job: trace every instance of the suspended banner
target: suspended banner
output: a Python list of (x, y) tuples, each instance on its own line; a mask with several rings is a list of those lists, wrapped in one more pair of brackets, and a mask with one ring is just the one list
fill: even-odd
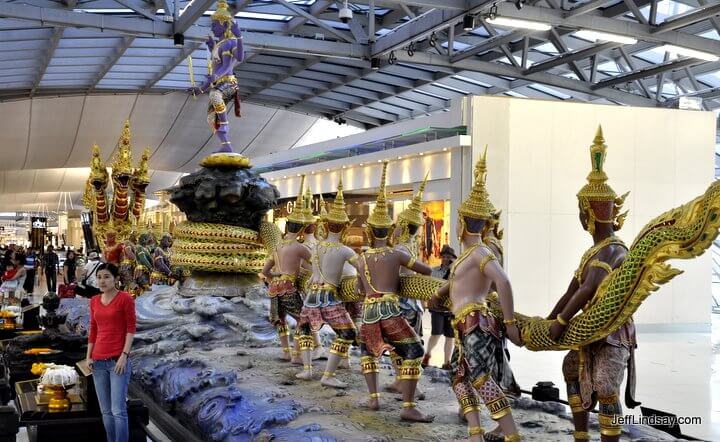
[(31, 247), (36, 248), (44, 249), (45, 243), (45, 238), (47, 230), (47, 218), (43, 217), (31, 217), (31, 228), (30, 237)]

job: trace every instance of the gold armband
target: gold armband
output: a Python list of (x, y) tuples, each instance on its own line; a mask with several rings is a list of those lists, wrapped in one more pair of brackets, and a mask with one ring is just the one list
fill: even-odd
[(596, 259), (596, 260), (591, 261), (589, 264), (590, 267), (594, 267), (599, 268), (606, 271), (609, 275), (613, 270), (611, 266), (605, 262)]
[(504, 325), (509, 326), (513, 325), (517, 325), (517, 319), (513, 317), (512, 319), (504, 319), (503, 321)]
[(558, 314), (556, 317), (557, 322), (564, 326), (566, 326), (568, 325), (568, 321), (565, 320), (561, 315), (562, 314)]
[(413, 266), (416, 262), (416, 258), (411, 256), (407, 264), (408, 269), (409, 268), (412, 268)]

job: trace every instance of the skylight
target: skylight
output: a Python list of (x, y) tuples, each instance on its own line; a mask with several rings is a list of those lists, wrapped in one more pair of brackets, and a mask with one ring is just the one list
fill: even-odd
[(556, 98), (565, 100), (573, 97), (558, 91), (552, 88), (543, 85), (537, 84), (533, 84), (528, 86), (529, 88), (543, 93), (552, 96)]

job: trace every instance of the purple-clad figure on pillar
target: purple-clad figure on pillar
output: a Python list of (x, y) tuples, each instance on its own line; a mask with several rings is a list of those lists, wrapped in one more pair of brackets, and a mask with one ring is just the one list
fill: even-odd
[(208, 37), (206, 44), (211, 54), (211, 59), (208, 66), (208, 74), (202, 85), (190, 88), (189, 92), (195, 95), (204, 93), (209, 90), (208, 123), (213, 131), (220, 141), (220, 148), (215, 152), (234, 152), (228, 135), (229, 127), (227, 111), (227, 105), (231, 100), (235, 100), (235, 115), (240, 118), (240, 103), (238, 95), (237, 79), (234, 75), (234, 67), (243, 61), (244, 53), (241, 33), (229, 10), (226, 0), (218, 0), (217, 5), (217, 10), (212, 16), (212, 22), (211, 27), (213, 35)]

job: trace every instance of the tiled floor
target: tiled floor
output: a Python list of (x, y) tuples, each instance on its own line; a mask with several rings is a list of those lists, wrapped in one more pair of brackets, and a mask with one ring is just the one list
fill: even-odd
[[(681, 426), (684, 434), (698, 438), (715, 441), (720, 440), (720, 358), (720, 315), (713, 315), (713, 333), (638, 333), (639, 346), (636, 352), (637, 374), (636, 399), (645, 406), (683, 416), (700, 416), (703, 424)], [(559, 386), (562, 398), (566, 399), (561, 367), (564, 352), (533, 352), (512, 346), (511, 353), (513, 370), (522, 389), (530, 390), (537, 381), (551, 381)], [(431, 363), (439, 366), (442, 362), (441, 351), (434, 351)], [(640, 414), (639, 407), (634, 410), (624, 410), (628, 414)], [(426, 338), (430, 332), (429, 327), (425, 332)], [(425, 323), (429, 326), (429, 317)]]

